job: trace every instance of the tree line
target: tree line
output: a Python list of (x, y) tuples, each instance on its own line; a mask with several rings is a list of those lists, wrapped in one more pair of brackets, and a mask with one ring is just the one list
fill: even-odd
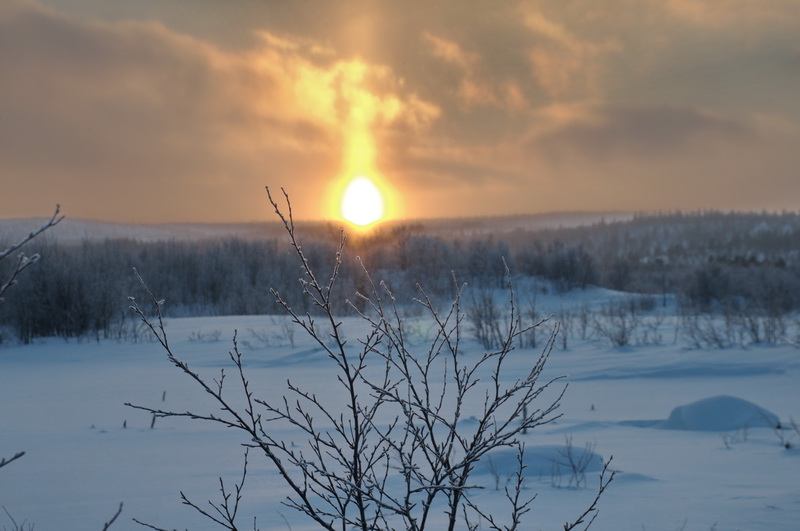
[[(506, 264), (514, 274), (547, 279), (555, 290), (581, 289), (594, 285), (622, 291), (660, 295), (677, 294), (685, 307), (704, 312), (747, 311), (773, 315), (796, 311), (800, 305), (800, 216), (793, 214), (735, 214), (701, 213), (636, 216), (633, 220), (571, 228), (465, 236), (431, 235), (423, 225), (402, 225), (349, 239), (336, 280), (343, 293), (367, 292), (364, 270), (384, 281), (397, 293), (416, 294), (419, 283), (433, 299), (448, 300), (454, 292), (454, 279), (481, 288), (502, 287)], [(307, 299), (295, 296), (301, 272), (286, 241), (279, 239), (248, 240), (232, 238), (188, 242), (176, 240), (149, 242), (121, 239), (64, 244), (51, 240), (33, 242), (30, 249), (43, 257), (13, 289), (15, 295), (0, 307), (0, 339), (13, 336), (24, 342), (45, 336), (124, 338), (133, 325), (127, 297), (141, 295), (133, 271), (135, 266), (154, 292), (167, 301), (164, 310), (168, 316), (194, 316), (281, 313), (270, 288), (280, 292), (298, 312), (315, 312)], [(339, 236), (325, 231), (310, 231), (302, 244), (304, 255), (321, 274), (330, 274)]]

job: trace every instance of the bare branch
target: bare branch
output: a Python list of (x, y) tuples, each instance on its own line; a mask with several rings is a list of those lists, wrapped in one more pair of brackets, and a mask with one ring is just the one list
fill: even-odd
[(122, 512), (123, 504), (121, 501), (117, 510), (110, 520), (104, 524), (103, 531), (107, 531), (116, 520)]
[(5, 458), (0, 459), (0, 468), (9, 464), (17, 459), (18, 459), (25, 455), (25, 451), (20, 451), (9, 459), (5, 459)]
[[(49, 220), (16, 243), (11, 245), (0, 252), (0, 262), (11, 254), (24, 246), (46, 230), (56, 225), (64, 219), (64, 215), (60, 215), (60, 205), (56, 205), (55, 211)], [(0, 285), (0, 304), (4, 301), (3, 296), (8, 289), (17, 283), (17, 278), (25, 269), (38, 261), (40, 257), (37, 253), (30, 256), (20, 253), (17, 262), (6, 281)]]
[(176, 529), (168, 530), (170, 529), (160, 528), (155, 526), (151, 524), (141, 521), (136, 518), (132, 518), (133, 521), (142, 526), (152, 529), (156, 531), (177, 531)]
[[(269, 200), (283, 225), (302, 271), (300, 290), (314, 312), (297, 312), (276, 290), (270, 291), (291, 321), (325, 352), (331, 367), (331, 384), (340, 394), (323, 398), (300, 384), (287, 380), (285, 395), (274, 403), (254, 395), (246, 376), (235, 333), (229, 358), (234, 368), (233, 379), (223, 370), (218, 378), (209, 378), (192, 369), (171, 351), (159, 301), (136, 272), (153, 308), (151, 320), (132, 298), (131, 307), (167, 353), (167, 359), (196, 383), (220, 409), (212, 413), (183, 412), (126, 404), (159, 417), (176, 417), (208, 421), (242, 432), (245, 446), (262, 453), (291, 492), (282, 503), (312, 519), (324, 529), (358, 529), (362, 531), (399, 528), (415, 531), (425, 530), (434, 508), (444, 507), (448, 530), (465, 527), (476, 530), (480, 523), (470, 521), (467, 509), (498, 531), (518, 530), (534, 498), (521, 496), (525, 481), (520, 434), (559, 418), (556, 411), (566, 388), (549, 390), (561, 378), (541, 379), (558, 331), (556, 323), (550, 338), (524, 374), (510, 374), (509, 359), (530, 354), (514, 350), (519, 338), (537, 324), (523, 325), (516, 303), (510, 272), (505, 266), (509, 317), (496, 327), (496, 345), (480, 356), (462, 352), (465, 313), (462, 304), (466, 284), (459, 284), (453, 274), (454, 300), (440, 311), (422, 287), (414, 300), (433, 324), (432, 337), (425, 347), (409, 344), (397, 300), (385, 282), (374, 282), (365, 265), (359, 261), (365, 287), (355, 294), (357, 305), (345, 300), (368, 327), (361, 337), (349, 342), (343, 335), (341, 319), (334, 310), (342, 261), (346, 238), (341, 234), (330, 276), (320, 281), (298, 240), (289, 196), (282, 190), (287, 209), (280, 207), (267, 188)], [(506, 487), (507, 523), (501, 523), (500, 510), (478, 507), (469, 494), (485, 487), (475, 482), (472, 473), (479, 461), (495, 450), (506, 446), (520, 450), (518, 472)], [(221, 502), (199, 506), (182, 494), (183, 502), (225, 529), (234, 529), (247, 470), (247, 456), (240, 481), (231, 492), (220, 477)], [(274, 435), (288, 429), (301, 436), (290, 444)], [(580, 523), (595, 508), (597, 500), (576, 522)]]
[(611, 471), (610, 475), (606, 479), (606, 474), (613, 459), (613, 455), (605, 463), (600, 475), (599, 487), (596, 495), (590, 506), (572, 523), (567, 522), (564, 526), (564, 531), (570, 531), (576, 528), (582, 523), (584, 523), (589, 514), (593, 514), (586, 524), (584, 531), (588, 530), (591, 525), (594, 521), (598, 514), (597, 509), (597, 505), (602, 495), (608, 486), (613, 480), (616, 474), (615, 470)]
[(64, 218), (64, 216), (60, 215), (60, 205), (56, 205), (55, 211), (48, 221), (38, 228), (34, 230), (15, 244), (13, 244), (4, 250), (0, 252), (0, 261), (9, 255), (22, 247), (34, 239), (40, 234), (61, 222)]

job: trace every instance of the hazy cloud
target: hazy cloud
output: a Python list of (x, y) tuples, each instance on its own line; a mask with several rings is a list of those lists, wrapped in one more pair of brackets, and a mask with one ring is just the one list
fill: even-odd
[(621, 45), (612, 37), (606, 37), (596, 42), (579, 38), (573, 34), (562, 24), (550, 19), (536, 8), (524, 13), (524, 22), (533, 34), (540, 37), (540, 41), (530, 49), (529, 55), (535, 78), (552, 98), (569, 98), (595, 96), (600, 88), (600, 76), (607, 67), (606, 55), (620, 51)]
[(22, 206), (18, 215), (51, 202), (75, 203), (88, 216), (106, 216), (111, 212), (124, 219), (188, 219), (197, 216), (187, 198), (203, 196), (224, 202), (231, 212), (208, 212), (209, 220), (235, 216), (260, 217), (264, 201), (236, 209), (238, 195), (242, 205), (268, 182), (278, 185), (297, 181), (299, 173), (308, 184), (318, 186), (338, 174), (348, 127), (403, 127), (416, 132), (438, 117), (438, 108), (410, 93), (398, 94), (401, 84), (388, 67), (339, 58), (318, 44), (259, 32), (259, 44), (245, 53), (229, 53), (194, 38), (173, 33), (157, 22), (103, 23), (76, 20), (30, 3), (12, 3), (0, 12), (0, 65), (11, 74), (0, 77), (2, 108), (0, 155), (5, 179), (16, 183), (18, 197), (6, 204)]
[(664, 4), (666, 8), (677, 16), (697, 25), (712, 28), (726, 28), (735, 29), (739, 32), (753, 30), (757, 33), (761, 33), (766, 25), (787, 28), (796, 27), (796, 17), (800, 15), (800, 6), (793, 0), (771, 0), (767, 2), (760, 0), (716, 0), (712, 2), (699, 2), (691, 0), (667, 0)]
[(799, 208), (796, 168), (800, 166), (800, 109), (795, 91), (800, 82), (800, 5), (795, 0), (643, 1), (624, 0), (560, 2), (543, 0), (491, 3), (474, 0), (405, 3), (383, 0), (344, 3), (296, 1), (268, 3), (247, 0), (231, 5), (183, 0), (124, 2), (48, 0), (7, 0), (0, 7), (0, 216), (44, 215), (59, 201), (70, 215), (129, 221), (268, 219), (262, 186), (287, 186), (298, 195), (297, 214), (306, 217), (324, 217), (331, 182), (363, 167), (377, 172), (405, 197), (406, 216), (456, 215), (587, 209), (698, 208)]
[(679, 156), (687, 150), (709, 149), (710, 145), (734, 145), (757, 140), (755, 132), (746, 124), (731, 118), (694, 108), (668, 105), (640, 106), (605, 105), (592, 104), (574, 106), (570, 109), (553, 109), (546, 112), (555, 123), (547, 130), (535, 137), (530, 143), (542, 156), (587, 158), (600, 163), (609, 158), (622, 157), (649, 159), (656, 163), (664, 159)]
[(450, 92), (455, 97), (466, 105), (489, 105), (512, 110), (518, 110), (526, 108), (528, 103), (519, 82), (513, 78), (495, 80), (487, 74), (482, 66), (483, 60), (479, 54), (465, 50), (458, 43), (425, 32), (423, 36), (424, 40), (431, 45), (431, 55), (455, 67), (457, 71), (456, 76), (458, 80)]

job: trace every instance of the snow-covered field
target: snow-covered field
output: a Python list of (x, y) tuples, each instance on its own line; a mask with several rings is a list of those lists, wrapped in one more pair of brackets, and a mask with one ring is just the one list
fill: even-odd
[[(548, 456), (570, 436), (577, 450), (589, 442), (604, 459), (613, 455), (612, 468), (620, 471), (600, 502), (600, 512), (592, 530), (800, 530), (800, 436), (793, 437), (794, 449), (783, 449), (773, 427), (763, 426), (770, 414), (754, 411), (748, 401), (777, 416), (784, 424), (800, 415), (800, 349), (790, 345), (690, 351), (665, 332), (663, 345), (614, 348), (597, 339), (570, 339), (567, 350), (556, 347), (545, 370), (547, 376), (567, 375), (568, 389), (562, 403), (560, 420), (524, 435), (531, 459), (526, 492), (538, 494), (523, 529), (559, 529), (593, 500), (599, 469), (594, 466), (586, 488), (567, 488), (565, 478), (554, 477)], [(25, 450), (26, 456), (0, 469), (0, 503), (19, 524), (25, 521), (37, 530), (99, 530), (124, 501), (123, 512), (111, 530), (143, 529), (132, 517), (166, 529), (208, 529), (210, 523), (180, 501), (180, 491), (199, 504), (219, 499), (219, 476), (231, 487), (241, 474), (242, 451), (237, 433), (197, 421), (159, 418), (152, 429), (149, 414), (124, 406), (125, 401), (164, 409), (212, 411), (205, 394), (168, 362), (157, 343), (77, 342), (49, 339), (26, 346), (0, 346), (0, 458)], [(170, 318), (167, 324), (174, 352), (210, 378), (230, 363), (227, 356), (234, 329), (238, 329), (249, 375), (257, 393), (271, 398), (284, 392), (286, 379), (322, 394), (333, 385), (329, 360), (297, 331), (292, 348), (277, 317)], [(241, 524), (250, 529), (255, 515), (260, 529), (315, 530), (315, 525), (280, 504), (286, 493), (274, 469), (251, 453)], [(502, 499), (490, 473), (479, 468), (477, 477), (488, 487), (476, 496), (491, 505)], [(510, 362), (526, 374), (538, 351), (518, 349)], [(364, 327), (355, 320), (344, 320), (349, 334), (354, 339)], [(425, 341), (427, 322), (413, 323), (420, 343)], [(472, 341), (465, 356), (478, 356), (482, 349)], [(0, 527), (12, 528), (11, 519), (0, 513)], [(287, 431), (284, 438), (291, 441), (300, 435)], [(502, 468), (506, 463), (499, 454), (495, 463)], [(713, 397), (678, 411), (673, 409)]]

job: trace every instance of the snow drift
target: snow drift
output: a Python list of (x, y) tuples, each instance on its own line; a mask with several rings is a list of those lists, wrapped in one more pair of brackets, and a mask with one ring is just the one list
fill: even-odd
[(656, 428), (665, 429), (701, 431), (727, 431), (758, 427), (774, 427), (780, 422), (777, 415), (751, 402), (734, 396), (721, 395), (704, 399), (674, 408), (667, 419), (655, 425)]

